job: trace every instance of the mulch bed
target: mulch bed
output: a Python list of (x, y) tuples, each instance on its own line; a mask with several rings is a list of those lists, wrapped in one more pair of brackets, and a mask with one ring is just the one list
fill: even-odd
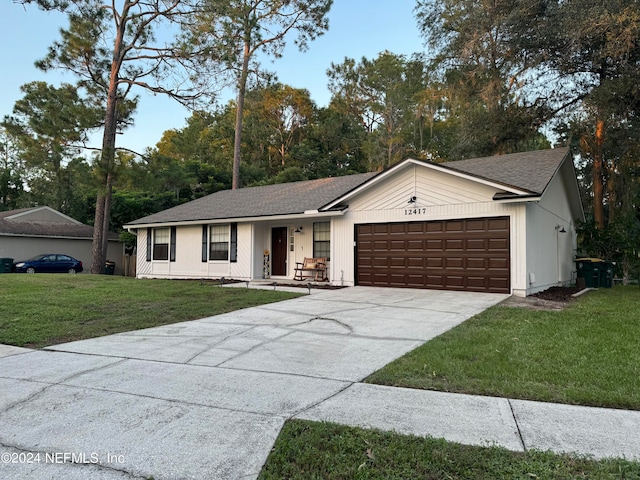
[(546, 300), (564, 302), (571, 300), (573, 294), (579, 292), (582, 288), (573, 286), (569, 287), (554, 286), (542, 292), (537, 293), (532, 295), (532, 296)]

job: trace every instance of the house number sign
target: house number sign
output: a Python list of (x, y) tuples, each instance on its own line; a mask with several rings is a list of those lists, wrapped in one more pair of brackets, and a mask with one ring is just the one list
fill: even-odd
[(406, 216), (411, 215), (415, 215), (426, 214), (426, 208), (413, 208), (409, 209), (404, 209), (404, 215)]

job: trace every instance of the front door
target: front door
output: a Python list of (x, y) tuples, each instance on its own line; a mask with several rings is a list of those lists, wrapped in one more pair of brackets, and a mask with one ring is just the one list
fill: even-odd
[(271, 275), (276, 276), (287, 276), (287, 227), (278, 227), (272, 229), (272, 240), (271, 245), (272, 256)]

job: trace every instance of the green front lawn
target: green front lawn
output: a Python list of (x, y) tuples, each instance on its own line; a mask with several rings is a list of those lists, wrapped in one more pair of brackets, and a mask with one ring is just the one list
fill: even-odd
[(369, 377), (366, 382), (387, 385), (584, 405), (632, 409), (640, 409), (640, 289), (636, 286), (619, 287), (586, 293), (562, 311), (535, 311), (517, 307), (495, 306), (395, 361)]
[(295, 293), (238, 288), (223, 288), (211, 283), (196, 281), (158, 280), (138, 280), (124, 277), (82, 274), (78, 275), (54, 274), (0, 274), (0, 343), (35, 348), (126, 331), (134, 330), (206, 317), (239, 309), (292, 298), (300, 295)]
[(422, 479), (431, 480), (519, 480), (580, 479), (601, 480), (640, 479), (640, 463), (616, 459), (612, 460), (595, 461), (581, 457), (533, 451), (519, 453), (496, 447), (488, 448), (461, 445), (431, 438), (422, 438), (324, 423), (295, 420), (286, 423), (260, 475), (260, 480), (344, 480), (359, 479), (404, 480)]

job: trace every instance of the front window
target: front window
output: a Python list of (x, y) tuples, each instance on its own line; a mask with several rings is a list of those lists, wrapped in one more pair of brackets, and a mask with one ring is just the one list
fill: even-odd
[(210, 241), (209, 260), (229, 260), (229, 225), (212, 225), (210, 228)]
[(325, 258), (330, 261), (330, 222), (318, 222), (313, 224), (313, 257), (318, 258)]
[(170, 228), (161, 228), (159, 229), (155, 229), (153, 235), (154, 235), (153, 242), (153, 260), (168, 260), (169, 256)]

